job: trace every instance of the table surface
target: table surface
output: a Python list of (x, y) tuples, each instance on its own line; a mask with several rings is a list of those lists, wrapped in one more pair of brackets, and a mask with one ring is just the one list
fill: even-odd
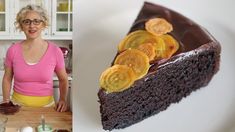
[(72, 112), (58, 112), (52, 107), (34, 108), (36, 107), (21, 107), (20, 111), (16, 113), (13, 115), (7, 115), (8, 119), (6, 126), (6, 132), (13, 132), (18, 130), (19, 128), (27, 126), (30, 126), (34, 128), (34, 131), (41, 123), (41, 115), (43, 115), (45, 119), (45, 123), (51, 126), (52, 126), (53, 129), (66, 129), (71, 131), (72, 129)]

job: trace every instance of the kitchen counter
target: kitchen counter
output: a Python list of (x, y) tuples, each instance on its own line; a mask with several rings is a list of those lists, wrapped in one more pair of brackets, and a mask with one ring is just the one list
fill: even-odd
[(33, 127), (36, 132), (36, 130), (37, 126), (41, 124), (41, 115), (43, 115), (45, 119), (46, 124), (47, 124), (51, 125), (53, 129), (66, 129), (71, 131), (72, 129), (72, 112), (55, 112), (54, 107), (32, 108), (34, 107), (21, 107), (20, 111), (19, 112), (14, 114), (15, 115), (7, 115), (8, 119), (6, 126), (6, 132), (17, 132), (18, 129), (22, 127), (29, 126)]

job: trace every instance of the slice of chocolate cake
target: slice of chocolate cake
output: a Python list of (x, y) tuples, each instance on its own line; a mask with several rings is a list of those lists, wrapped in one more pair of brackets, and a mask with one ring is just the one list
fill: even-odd
[[(117, 69), (125, 69), (123, 73), (128, 73), (128, 76), (133, 77), (122, 80), (124, 83), (127, 79), (129, 85), (123, 84), (123, 88), (118, 90), (113, 89), (109, 90), (103, 87), (100, 88), (98, 94), (100, 105), (101, 120), (104, 129), (108, 130), (124, 128), (141, 121), (168, 108), (170, 104), (179, 102), (184, 97), (188, 96), (192, 92), (204, 86), (208, 85), (213, 76), (219, 69), (221, 47), (218, 41), (209, 34), (207, 30), (197, 24), (189, 19), (176, 12), (161, 6), (146, 2), (145, 2), (138, 16), (128, 34), (130, 34), (136, 31), (143, 32), (146, 30), (146, 22), (154, 18), (162, 18), (172, 24), (173, 30), (166, 34), (173, 36), (179, 45), (176, 51), (169, 57), (159, 59), (157, 58), (151, 59), (147, 73), (141, 74), (137, 79), (134, 75), (136, 71), (132, 72), (126, 67), (117, 65), (119, 60), (117, 60), (117, 56), (112, 64), (113, 69), (111, 69), (112, 73), (115, 73)], [(128, 81), (133, 81), (134, 78), (134, 81), (131, 85)], [(117, 55), (122, 54), (122, 52), (118, 52)], [(143, 59), (147, 56), (142, 55)], [(115, 84), (115, 88), (119, 86)]]

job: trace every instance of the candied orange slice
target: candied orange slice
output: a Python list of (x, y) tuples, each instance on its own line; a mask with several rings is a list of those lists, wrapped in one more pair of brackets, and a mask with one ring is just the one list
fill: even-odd
[(160, 37), (164, 40), (165, 46), (165, 51), (162, 55), (163, 58), (170, 58), (179, 48), (179, 44), (171, 35), (165, 34), (167, 35), (163, 35)]
[(136, 49), (128, 49), (124, 51), (119, 54), (115, 60), (114, 64), (125, 65), (126, 65), (132, 68), (136, 76), (136, 79), (139, 79), (145, 75), (146, 75), (150, 66), (149, 61), (149, 59), (147, 55), (141, 51)]
[(157, 43), (154, 44), (155, 48), (155, 54), (156, 54), (154, 59), (162, 59), (163, 58), (163, 54), (164, 54), (166, 49), (164, 40), (160, 37), (157, 38)]
[(130, 87), (134, 82), (136, 77), (134, 71), (129, 67), (125, 65), (112, 65), (114, 66), (110, 67), (103, 72), (100, 77), (100, 84), (101, 88), (105, 89), (106, 91), (110, 93), (113, 92), (120, 92)]
[(129, 48), (136, 48), (140, 45), (144, 43), (156, 43), (156, 37), (150, 33), (144, 30), (138, 30), (136, 31), (135, 31), (129, 34), (119, 43), (118, 47), (118, 51), (120, 52)]
[(155, 60), (154, 59), (154, 58), (156, 55), (155, 48), (153, 44), (151, 43), (144, 43), (146, 44), (142, 44), (137, 47), (137, 49), (143, 52), (149, 57), (149, 61)]
[(145, 29), (149, 32), (157, 36), (160, 36), (167, 33), (172, 31), (173, 29), (172, 25), (169, 22), (162, 18), (152, 18), (154, 19), (149, 19), (145, 24)]

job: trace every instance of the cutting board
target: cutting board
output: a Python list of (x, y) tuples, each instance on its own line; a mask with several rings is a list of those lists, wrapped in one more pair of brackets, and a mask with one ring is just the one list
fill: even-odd
[(6, 132), (9, 131), (13, 131), (18, 129), (22, 127), (29, 126), (33, 127), (36, 131), (37, 126), (39, 126), (41, 122), (41, 115), (43, 115), (45, 119), (46, 124), (50, 125), (54, 129), (66, 129), (71, 131), (72, 129), (72, 112), (58, 112), (52, 107), (34, 108), (36, 107), (21, 107), (20, 111), (19, 112), (14, 114), (15, 115), (7, 115), (8, 119), (8, 121), (6, 125)]

